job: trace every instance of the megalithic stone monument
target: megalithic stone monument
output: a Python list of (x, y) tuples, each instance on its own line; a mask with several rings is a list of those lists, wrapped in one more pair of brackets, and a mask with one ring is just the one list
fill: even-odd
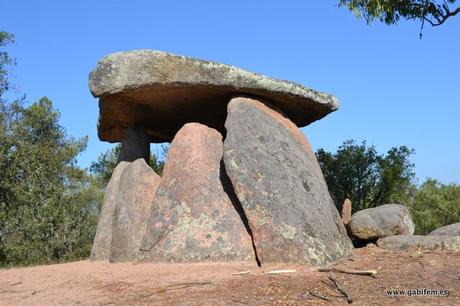
[[(318, 120), (337, 109), (339, 104), (335, 97), (291, 82), (277, 80), (227, 65), (152, 50), (138, 50), (111, 54), (103, 58), (91, 73), (89, 83), (92, 94), (99, 99), (99, 115), (98, 133), (101, 140), (111, 142), (123, 142), (119, 161), (130, 162), (138, 158), (148, 159), (150, 142), (173, 142), (166, 163), (164, 177), (131, 192), (130, 203), (117, 204), (117, 192), (128, 193), (135, 182), (135, 173), (123, 176), (117, 173), (107, 191), (93, 248), (93, 259), (107, 259), (112, 261), (133, 260), (156, 262), (251, 261), (260, 265), (269, 262), (293, 262), (311, 265), (321, 265), (351, 254), (352, 246), (338, 212), (331, 199), (319, 165), (307, 140), (299, 128)], [(116, 241), (117, 237), (130, 238), (129, 243)], [(143, 210), (141, 214), (136, 214), (136, 206)], [(129, 229), (129, 233), (123, 234), (123, 228)], [(119, 215), (123, 210), (131, 213)], [(148, 209), (144, 201), (150, 201)]]

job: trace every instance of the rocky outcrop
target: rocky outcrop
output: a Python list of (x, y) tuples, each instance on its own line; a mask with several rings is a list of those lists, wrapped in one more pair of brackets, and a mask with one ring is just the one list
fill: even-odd
[(114, 214), (114, 221), (112, 227), (112, 237), (110, 249), (110, 261), (114, 262), (133, 261), (138, 257), (139, 249), (141, 240), (145, 232), (147, 218), (149, 213), (159, 184), (161, 179), (145, 161), (141, 158), (127, 165), (122, 174), (118, 190), (118, 195), (115, 200), (116, 204)]
[(106, 189), (97, 227), (90, 258), (92, 260), (109, 260), (110, 256), (110, 249), (112, 238), (112, 231), (115, 209), (119, 196), (120, 180), (124, 170), (129, 164), (129, 162), (120, 162), (115, 168)]
[(163, 261), (186, 262), (215, 261), (254, 260), (255, 255), (252, 247), (251, 238), (239, 214), (241, 210), (235, 198), (222, 164), (223, 146), (222, 135), (215, 130), (197, 123), (189, 123), (179, 130), (170, 146), (167, 160), (160, 185), (157, 192), (148, 221), (146, 233), (141, 244), (142, 253), (140, 261)]
[(100, 112), (98, 130), (100, 140), (112, 142), (121, 141), (125, 129), (131, 126), (143, 126), (153, 142), (171, 141), (178, 130), (187, 122), (199, 122), (225, 133), (224, 124), (226, 116), (226, 107), (232, 96), (245, 94), (265, 98), (278, 107), (298, 126), (304, 126), (327, 115), (338, 108), (337, 98), (291, 82), (277, 80), (231, 66), (152, 50), (137, 50), (133, 51), (114, 53), (102, 58), (90, 75), (89, 84), (92, 94), (99, 99)]
[(431, 235), (442, 236), (460, 236), (460, 223), (455, 223), (453, 224), (447, 225), (436, 229), (429, 234), (431, 237)]
[(390, 236), (378, 239), (377, 244), (380, 248), (394, 250), (408, 250), (412, 249), (419, 250), (432, 250), (445, 251), (460, 252), (460, 237), (440, 236), (399, 235), (395, 236)]
[(410, 235), (414, 233), (414, 224), (407, 208), (402, 205), (396, 204), (388, 204), (377, 207), (361, 210), (353, 215), (348, 225), (351, 235), (358, 240), (367, 241), (373, 241), (379, 238), (394, 235)]
[(228, 105), (228, 115), (225, 125), (227, 132), (224, 157), (225, 167), (240, 202), (246, 215), (253, 234), (255, 247), (261, 263), (268, 262), (296, 262), (314, 265), (321, 265), (351, 253), (352, 246), (337, 210), (331, 199), (316, 158), (306, 139), (297, 127), (275, 107), (247, 98), (234, 98)]

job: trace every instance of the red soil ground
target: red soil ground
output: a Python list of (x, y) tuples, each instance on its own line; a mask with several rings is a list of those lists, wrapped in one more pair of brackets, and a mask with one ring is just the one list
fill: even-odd
[[(130, 263), (114, 264), (99, 262), (80, 261), (71, 263), (43, 266), (0, 270), (0, 305), (259, 305), (348, 305), (347, 300), (330, 279), (331, 272), (319, 272), (315, 269), (297, 265), (276, 264), (266, 265), (261, 268), (247, 263), (175, 264), (134, 264)], [(335, 272), (332, 275), (351, 297), (354, 305), (419, 305), (424, 304), (447, 305), (460, 305), (460, 254), (441, 252), (405, 252), (385, 251), (373, 246), (369, 248), (356, 249), (351, 257), (336, 262), (332, 266), (349, 269), (377, 270), (376, 277), (353, 275)], [(416, 289), (419, 288), (448, 290), (449, 297), (424, 296), (410, 297), (391, 297), (386, 294), (387, 289)], [(296, 269), (295, 273), (271, 275), (266, 272), (277, 269)], [(232, 273), (250, 270), (249, 274), (237, 275)]]

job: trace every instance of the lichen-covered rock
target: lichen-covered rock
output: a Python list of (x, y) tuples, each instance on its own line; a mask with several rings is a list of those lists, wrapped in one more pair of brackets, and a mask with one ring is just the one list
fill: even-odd
[(321, 265), (350, 254), (352, 246), (338, 212), (330, 196), (320, 168), (315, 156), (308, 142), (297, 126), (273, 107), (250, 98), (234, 98), (228, 105), (228, 116), (225, 124), (227, 135), (224, 144), (224, 156), (225, 168), (246, 215), (253, 234), (256, 251), (262, 265), (267, 262), (294, 262)]
[(231, 97), (237, 94), (245, 94), (266, 98), (282, 109), (291, 120), (299, 126), (304, 126), (327, 115), (338, 108), (337, 98), (291, 82), (277, 80), (231, 66), (152, 50), (137, 50), (133, 51), (114, 53), (102, 58), (90, 75), (89, 84), (92, 94), (99, 99), (100, 112), (98, 130), (100, 139), (111, 142), (117, 142), (121, 140), (125, 129), (130, 126), (141, 126), (145, 127), (153, 142), (171, 141), (178, 130), (187, 122), (199, 122), (223, 132), (226, 115), (226, 106)]
[(446, 236), (460, 236), (460, 223), (456, 223), (448, 225), (436, 229), (429, 234), (429, 235)]
[(387, 204), (373, 208), (370, 208), (362, 210), (354, 214), (353, 215), (348, 225), (352, 236), (358, 240), (367, 241), (375, 240), (379, 238), (394, 235), (412, 235), (414, 232), (414, 224), (407, 208), (402, 205), (396, 204)]
[(390, 236), (378, 239), (377, 244), (380, 248), (394, 250), (407, 250), (411, 249), (422, 250), (432, 250), (445, 251), (460, 252), (460, 236), (455, 237), (447, 236), (434, 236), (406, 235), (396, 235), (394, 236)]
[(106, 189), (97, 227), (90, 258), (92, 260), (109, 260), (110, 256), (110, 249), (112, 238), (112, 229), (113, 225), (115, 208), (119, 195), (120, 180), (124, 170), (130, 163), (128, 162), (121, 162), (115, 167)]
[(110, 262), (134, 261), (138, 255), (141, 240), (145, 232), (147, 218), (151, 208), (157, 188), (160, 182), (161, 178), (145, 161), (143, 158), (139, 158), (125, 167), (120, 179), (117, 199), (115, 199), (116, 205), (114, 213), (114, 220), (112, 228), (112, 237), (110, 249)]
[(141, 245), (140, 261), (167, 262), (185, 262), (254, 260), (254, 253), (250, 236), (238, 213), (238, 207), (222, 165), (223, 148), (222, 135), (215, 130), (197, 123), (190, 123), (183, 126), (178, 132), (170, 146), (162, 180), (158, 189), (149, 218), (145, 235)]

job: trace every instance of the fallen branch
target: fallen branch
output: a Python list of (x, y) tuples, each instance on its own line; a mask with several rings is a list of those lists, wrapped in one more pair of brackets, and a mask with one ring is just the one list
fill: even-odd
[(331, 274), (330, 276), (329, 274), (329, 279), (333, 282), (337, 289), (346, 297), (347, 301), (349, 304), (353, 302), (353, 300), (351, 294), (343, 288), (336, 278), (335, 278), (333, 274)]
[(243, 275), (251, 273), (249, 272), (251, 271), (248, 270), (244, 271), (232, 273), (232, 275)]
[(212, 282), (207, 281), (205, 282), (196, 282), (180, 283), (169, 285), (162, 288), (156, 291), (151, 294), (145, 295), (142, 297), (148, 297), (161, 293), (168, 291), (184, 289), (189, 287), (196, 286), (202, 286), (212, 284)]
[(332, 301), (328, 298), (315, 293), (312, 291), (308, 290), (308, 293), (312, 295), (313, 296), (326, 301)]
[(335, 267), (332, 267), (328, 268), (318, 268), (318, 271), (321, 272), (336, 272), (348, 274), (359, 275), (363, 275), (375, 277), (375, 276), (377, 273), (377, 271), (375, 270), (351, 270), (340, 268)]
[(297, 271), (294, 269), (287, 269), (285, 270), (275, 270), (267, 272), (267, 274), (277, 274), (290, 273), (294, 273)]
[(21, 282), (18, 282), (10, 284), (10, 286), (13, 286), (21, 284), (23, 282), (19, 281)]

